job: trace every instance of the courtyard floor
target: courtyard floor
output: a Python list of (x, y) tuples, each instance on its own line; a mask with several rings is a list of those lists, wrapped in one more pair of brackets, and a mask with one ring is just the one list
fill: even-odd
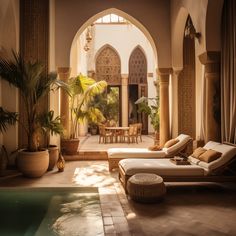
[[(46, 173), (43, 177), (35, 179), (24, 178), (19, 172), (9, 176), (0, 178), (0, 187), (15, 187), (19, 188), (26, 187), (47, 187), (51, 188), (56, 187), (98, 187), (104, 230), (106, 236), (117, 235), (153, 236), (160, 235), (172, 235), (176, 236), (181, 235), (236, 235), (236, 226), (235, 222), (236, 216), (236, 184), (196, 183), (166, 183), (167, 191), (166, 195), (163, 201), (153, 204), (143, 204), (132, 201), (125, 193), (118, 179), (118, 172), (114, 171), (110, 173), (108, 170), (108, 164), (106, 160), (98, 161), (67, 161), (64, 172), (58, 172), (56, 168), (51, 171)], [(82, 147), (86, 148), (82, 141)], [(113, 144), (106, 144), (107, 147)]]

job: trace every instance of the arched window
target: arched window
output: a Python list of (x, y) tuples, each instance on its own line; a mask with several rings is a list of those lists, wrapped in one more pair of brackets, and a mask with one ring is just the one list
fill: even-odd
[(145, 56), (143, 52), (139, 46), (135, 48), (131, 54), (129, 61), (129, 84), (146, 84), (147, 82), (147, 61)]
[(96, 59), (96, 77), (97, 81), (104, 80), (110, 85), (120, 85), (121, 83), (121, 65), (119, 56), (117, 52), (111, 46), (107, 45), (101, 49)]

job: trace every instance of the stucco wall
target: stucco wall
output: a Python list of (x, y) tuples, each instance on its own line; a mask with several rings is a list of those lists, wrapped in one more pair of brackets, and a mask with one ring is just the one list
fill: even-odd
[(107, 12), (102, 12), (111, 8), (115, 8), (121, 11), (125, 17), (125, 18), (130, 17), (131, 22), (136, 20), (140, 27), (142, 27), (149, 32), (157, 49), (158, 61), (158, 67), (170, 67), (171, 63), (170, 38), (170, 15), (169, 0), (152, 0), (146, 1), (138, 0), (140, 1), (130, 0), (102, 1), (98, 0), (84, 1), (71, 0), (69, 5), (67, 1), (61, 0), (56, 0), (56, 39), (55, 43), (56, 47), (56, 66), (68, 66), (69, 64), (70, 47), (75, 36), (78, 31), (83, 32), (85, 28), (98, 18), (102, 16), (101, 14), (107, 14)]
[[(155, 62), (154, 54), (153, 50), (148, 40), (142, 32), (138, 28), (133, 25), (113, 25), (115, 24), (107, 25), (99, 25), (101, 24), (93, 26), (93, 41), (89, 44), (91, 49), (86, 53), (83, 48), (85, 44), (85, 34), (82, 34), (74, 43), (81, 45), (81, 50), (78, 50), (77, 58), (77, 73), (82, 72), (82, 74), (85, 69), (96, 71), (95, 65), (96, 57), (103, 46), (107, 45), (111, 45), (117, 52), (120, 58), (121, 64), (121, 74), (128, 74), (129, 70), (129, 59), (132, 52), (137, 46), (141, 46), (147, 60), (147, 73), (154, 73), (155, 69), (154, 60)], [(87, 57), (88, 61), (86, 63), (86, 58), (82, 60), (88, 65), (88, 68), (83, 68), (83, 71), (80, 64), (84, 64), (78, 59), (83, 57)], [(71, 54), (74, 54), (73, 50), (71, 50)], [(75, 51), (74, 45), (72, 47)]]

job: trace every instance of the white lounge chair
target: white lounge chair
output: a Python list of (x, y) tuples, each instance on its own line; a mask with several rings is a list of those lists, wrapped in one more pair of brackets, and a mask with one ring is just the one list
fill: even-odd
[(124, 159), (133, 158), (155, 158), (153, 159), (160, 158), (169, 158), (179, 154), (180, 152), (188, 156), (192, 153), (193, 147), (193, 142), (192, 138), (188, 135), (182, 134), (180, 134), (176, 139), (180, 141), (168, 148), (163, 148), (162, 150), (158, 151), (151, 151), (147, 148), (111, 148), (107, 150), (108, 161), (109, 165), (109, 171), (113, 171), (111, 169), (118, 168), (118, 164), (120, 160)]
[(133, 175), (137, 173), (153, 173), (159, 175), (167, 182), (220, 182), (224, 182), (231, 181), (236, 182), (236, 174), (235, 165), (231, 169), (229, 164), (236, 163), (236, 147), (227, 144), (223, 144), (216, 142), (210, 141), (203, 147), (208, 150), (211, 149), (222, 153), (221, 157), (209, 163), (200, 160), (190, 156), (188, 158), (190, 165), (176, 165), (169, 159), (127, 159), (119, 161), (119, 178), (126, 191), (127, 180)]

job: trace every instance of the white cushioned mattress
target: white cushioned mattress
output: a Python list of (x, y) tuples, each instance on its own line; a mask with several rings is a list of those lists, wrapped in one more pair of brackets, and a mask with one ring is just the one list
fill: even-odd
[(153, 173), (162, 176), (204, 176), (205, 173), (204, 168), (194, 164), (188, 165), (177, 165), (171, 162), (170, 159), (157, 159), (159, 160), (151, 159), (124, 159), (119, 162), (119, 166), (124, 170), (127, 175), (133, 175), (137, 173)]
[(179, 142), (169, 148), (164, 148), (160, 151), (151, 151), (147, 148), (111, 148), (107, 150), (108, 156), (108, 158), (154, 158), (164, 158), (169, 154), (173, 154), (177, 151), (188, 142), (191, 138), (189, 135), (180, 134), (176, 139), (180, 140), (179, 141)]

